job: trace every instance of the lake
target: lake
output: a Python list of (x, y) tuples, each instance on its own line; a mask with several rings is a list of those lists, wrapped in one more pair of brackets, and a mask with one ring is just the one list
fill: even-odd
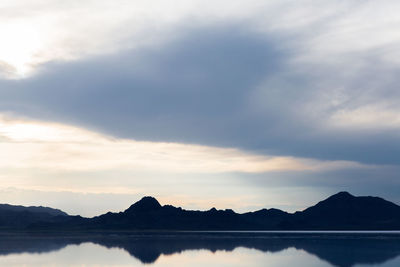
[(115, 233), (103, 234), (99, 233), (83, 234), (28, 234), (24, 233), (0, 234), (0, 266), (145, 266), (237, 266), (339, 266), (343, 267), (352, 266), (400, 266), (400, 232), (394, 232), (298, 232), (167, 232), (157, 233), (153, 232), (139, 233)]

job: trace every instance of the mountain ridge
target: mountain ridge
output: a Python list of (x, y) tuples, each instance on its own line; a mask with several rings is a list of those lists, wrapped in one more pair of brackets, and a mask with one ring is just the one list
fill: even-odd
[[(230, 209), (220, 210), (213, 208), (207, 211), (187, 210), (169, 205), (162, 205), (153, 197), (147, 196), (138, 201), (122, 212), (115, 213), (110, 212), (91, 218), (84, 218), (80, 216), (55, 216), (42, 220), (35, 220), (25, 227), (30, 230), (44, 230), (111, 231), (174, 230), (198, 230), (202, 231), (209, 230), (400, 230), (400, 206), (378, 197), (362, 196), (356, 197), (347, 192), (339, 192), (302, 211), (290, 213), (277, 209), (263, 209), (252, 212), (242, 213), (237, 213)], [(0, 226), (2, 218), (0, 213)]]
[(23, 229), (34, 223), (39, 223), (45, 221), (53, 222), (57, 220), (63, 220), (63, 217), (69, 217), (68, 214), (60, 210), (47, 207), (37, 206), (31, 206), (27, 207), (19, 205), (0, 204), (0, 229), (7, 229), (11, 228), (16, 229)]
[(14, 210), (12, 211), (24, 210), (34, 212), (40, 212), (49, 213), (50, 215), (59, 216), (59, 215), (68, 216), (68, 214), (62, 210), (48, 207), (40, 206), (30, 206), (14, 205), (3, 203), (4, 204), (0, 204), (0, 210)]

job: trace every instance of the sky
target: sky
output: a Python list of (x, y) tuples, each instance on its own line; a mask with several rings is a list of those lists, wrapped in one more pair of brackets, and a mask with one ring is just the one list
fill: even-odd
[(272, 207), (291, 212), (303, 209), (339, 191), (347, 191), (355, 195), (381, 196), (400, 205), (400, 61), (399, 0), (308, 0), (230, 1), (180, 0), (160, 1), (2, 0), (0, 6), (0, 202), (24, 205), (41, 205), (59, 208), (71, 214), (94, 216), (109, 211), (122, 211), (145, 195), (155, 196), (162, 204), (171, 204), (189, 209), (233, 208), (237, 213)]

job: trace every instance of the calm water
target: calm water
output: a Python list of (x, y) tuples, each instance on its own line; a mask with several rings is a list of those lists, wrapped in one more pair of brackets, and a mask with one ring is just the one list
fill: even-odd
[(100, 234), (51, 236), (47, 235), (5, 234), (0, 235), (0, 266), (152, 266), (205, 266), (209, 267), (218, 266), (328, 266), (400, 266), (400, 233), (394, 233), (309, 233), (212, 233), (137, 233), (104, 235)]

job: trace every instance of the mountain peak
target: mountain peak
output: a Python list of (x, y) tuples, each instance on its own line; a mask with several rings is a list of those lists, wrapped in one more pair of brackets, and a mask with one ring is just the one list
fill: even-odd
[(348, 192), (346, 191), (343, 191), (339, 192), (331, 196), (330, 198), (353, 198), (354, 196)]
[(358, 198), (349, 193), (345, 191), (340, 191), (342, 192), (339, 192), (318, 203), (313, 207), (322, 207), (329, 208), (342, 206), (344, 207), (349, 204), (349, 203), (354, 201), (354, 200)]
[(145, 196), (140, 200), (132, 205), (126, 210), (127, 212), (136, 211), (147, 211), (160, 209), (162, 207), (158, 201), (153, 197), (149, 196)]

